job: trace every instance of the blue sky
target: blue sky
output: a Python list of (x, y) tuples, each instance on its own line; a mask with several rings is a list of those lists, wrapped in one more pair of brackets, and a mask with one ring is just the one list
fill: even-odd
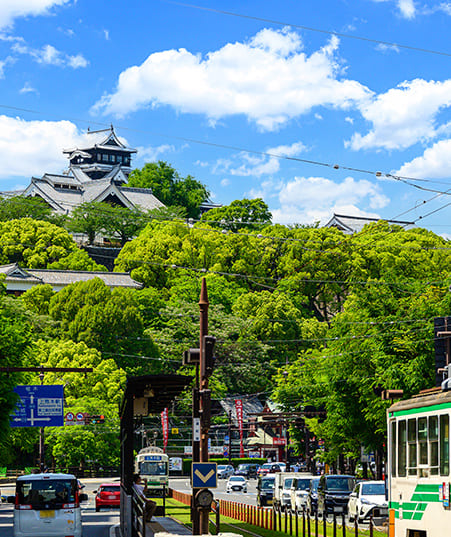
[(229, 1), (225, 0), (194, 0), (194, 5), (159, 0), (0, 0), (0, 190), (25, 187), (32, 176), (61, 172), (68, 165), (61, 149), (83, 143), (86, 130), (112, 125), (128, 145), (139, 150), (133, 166), (142, 167), (146, 161), (165, 160), (174, 166), (181, 176), (192, 175), (208, 186), (213, 202), (225, 204), (244, 197), (262, 197), (271, 209), (274, 221), (286, 224), (324, 222), (334, 213), (411, 220), (440, 234), (451, 234), (449, 194), (439, 194), (451, 189), (451, 45), (450, 40), (451, 2), (402, 0)]

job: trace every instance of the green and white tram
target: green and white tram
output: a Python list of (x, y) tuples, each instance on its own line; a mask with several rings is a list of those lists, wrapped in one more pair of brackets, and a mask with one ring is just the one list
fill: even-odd
[(388, 465), (390, 520), (389, 537), (440, 537), (451, 533), (450, 486), (450, 432), (451, 392), (436, 388), (421, 393), (413, 398), (395, 403), (388, 410)]
[(140, 475), (143, 480), (147, 480), (147, 485), (148, 495), (155, 496), (163, 496), (165, 489), (167, 490), (168, 485), (169, 465), (168, 455), (164, 453), (161, 448), (154, 446), (150, 446), (140, 450), (135, 459), (135, 472), (140, 474)]

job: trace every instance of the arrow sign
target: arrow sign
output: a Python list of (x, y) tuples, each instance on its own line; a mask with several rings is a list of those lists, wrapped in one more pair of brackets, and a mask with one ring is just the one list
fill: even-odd
[(202, 488), (206, 487), (211, 488), (217, 488), (217, 463), (198, 463), (194, 462), (192, 465), (192, 473), (191, 480), (192, 488)]
[(64, 426), (64, 415), (63, 411), (64, 405), (64, 390), (62, 385), (28, 385), (24, 386), (17, 386), (14, 390), (20, 398), (14, 412), (10, 418), (10, 427), (39, 427), (60, 426)]

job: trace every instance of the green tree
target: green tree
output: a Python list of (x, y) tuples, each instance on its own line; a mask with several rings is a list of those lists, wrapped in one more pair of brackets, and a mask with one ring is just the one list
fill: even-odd
[(0, 204), (0, 221), (6, 221), (24, 218), (28, 217), (37, 220), (52, 221), (53, 212), (51, 208), (42, 198), (36, 197), (13, 196), (13, 197), (1, 199)]
[[(83, 341), (89, 346), (97, 349), (108, 357), (112, 357), (120, 367), (131, 373), (140, 374), (149, 373), (155, 371), (156, 364), (153, 360), (158, 360), (159, 356), (158, 348), (149, 337), (145, 337), (143, 321), (135, 295), (135, 291), (128, 289), (120, 288), (110, 289), (100, 278), (95, 278), (86, 282), (80, 282), (69, 285), (54, 295), (50, 300), (49, 313), (53, 319), (60, 322), (61, 330), (65, 337), (77, 342)], [(146, 360), (146, 356), (153, 359)]]
[(129, 209), (124, 207), (114, 206), (108, 206), (103, 208), (101, 213), (101, 217), (106, 234), (112, 240), (119, 240), (121, 246), (137, 235), (145, 226), (148, 221), (148, 216), (138, 209)]
[(186, 211), (186, 216), (196, 219), (199, 215), (199, 208), (201, 204), (208, 199), (209, 193), (205, 185), (196, 180), (190, 175), (184, 178), (180, 177), (176, 170), (169, 163), (162, 161), (155, 163), (147, 163), (141, 170), (137, 169), (133, 170), (129, 177), (128, 187), (150, 188), (155, 196), (168, 207), (183, 207)]
[(45, 384), (60, 384), (64, 385), (65, 403), (65, 411), (75, 413), (82, 412), (91, 415), (104, 415), (105, 423), (97, 425), (71, 426), (48, 428), (46, 436), (46, 451), (53, 456), (57, 464), (65, 467), (72, 466), (83, 467), (88, 460), (97, 460), (99, 465), (107, 466), (111, 465), (118, 466), (120, 458), (119, 419), (118, 409), (123, 397), (122, 387), (126, 384), (126, 373), (118, 367), (114, 360), (103, 358), (99, 351), (90, 348), (83, 342), (76, 343), (72, 341), (53, 341), (37, 341), (34, 354), (36, 361), (46, 367), (93, 367), (93, 372), (85, 375), (78, 373), (46, 373)]
[(67, 225), (70, 231), (77, 233), (81, 233), (86, 235), (88, 239), (88, 244), (93, 244), (95, 240), (96, 235), (103, 230), (104, 222), (104, 218), (102, 218), (102, 212), (106, 204), (95, 202), (85, 202), (75, 207), (72, 211)]
[(103, 266), (97, 264), (90, 259), (87, 253), (79, 249), (76, 243), (67, 231), (60, 227), (51, 223), (27, 218), (18, 219), (0, 223), (0, 263), (4, 264), (16, 262), (28, 268), (55, 268), (53, 264), (57, 264), (60, 269), (105, 270)]
[[(30, 366), (30, 353), (34, 331), (34, 316), (28, 312), (21, 303), (2, 294), (0, 298), (0, 363), (2, 367), (13, 366)], [(10, 462), (13, 458), (14, 452), (9, 424), (9, 417), (17, 403), (17, 399), (13, 390), (15, 386), (26, 382), (29, 375), (22, 373), (13, 373), (9, 375), (0, 372), (0, 457), (3, 462)]]
[(245, 199), (233, 201), (230, 205), (218, 208), (212, 209), (202, 215), (202, 221), (210, 223), (213, 227), (217, 227), (235, 232), (242, 229), (259, 230), (271, 223), (272, 216), (266, 203), (260, 198), (254, 199)]

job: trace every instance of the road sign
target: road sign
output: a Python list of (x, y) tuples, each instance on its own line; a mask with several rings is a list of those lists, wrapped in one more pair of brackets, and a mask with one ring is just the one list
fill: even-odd
[(10, 417), (10, 423), (11, 427), (43, 427), (64, 426), (63, 404), (64, 398), (64, 389), (62, 385), (26, 385), (24, 386), (18, 386), (13, 390), (19, 395), (20, 400), (15, 409), (14, 413)]
[(65, 416), (65, 420), (68, 421), (73, 421), (74, 419), (74, 414), (72, 412), (68, 412)]
[(192, 471), (191, 480), (192, 488), (217, 488), (217, 463), (206, 463), (192, 462)]

